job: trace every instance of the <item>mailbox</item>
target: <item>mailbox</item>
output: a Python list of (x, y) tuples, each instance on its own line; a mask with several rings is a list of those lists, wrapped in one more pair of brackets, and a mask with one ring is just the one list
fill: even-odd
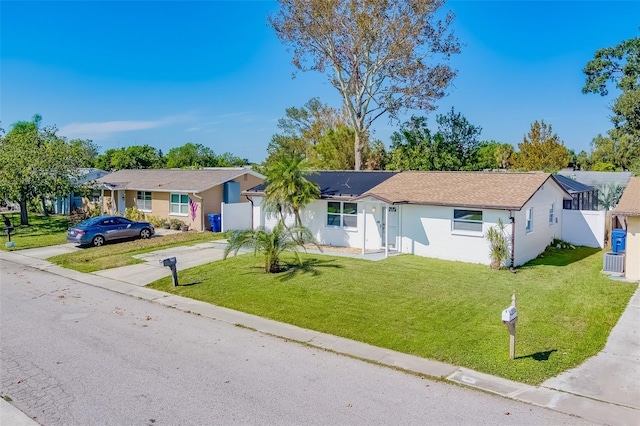
[(168, 267), (175, 266), (176, 264), (176, 257), (170, 257), (172, 258), (168, 258), (161, 260), (163, 266)]
[(511, 306), (506, 309), (502, 311), (502, 321), (505, 322), (511, 322), (517, 319), (517, 310), (515, 306)]

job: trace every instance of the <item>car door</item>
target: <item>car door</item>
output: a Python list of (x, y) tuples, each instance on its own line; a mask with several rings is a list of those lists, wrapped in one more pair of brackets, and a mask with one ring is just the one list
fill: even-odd
[(121, 226), (116, 222), (116, 218), (108, 218), (103, 220), (99, 223), (100, 231), (104, 236), (106, 240), (112, 240), (122, 238), (118, 236), (120, 230), (119, 227)]
[(127, 219), (123, 218), (114, 218), (114, 222), (116, 223), (117, 227), (117, 236), (114, 238), (130, 238), (136, 236), (136, 230), (133, 226), (132, 222)]

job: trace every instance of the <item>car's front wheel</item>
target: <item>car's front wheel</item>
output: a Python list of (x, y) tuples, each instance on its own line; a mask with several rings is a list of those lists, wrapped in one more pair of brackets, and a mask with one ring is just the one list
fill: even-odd
[(98, 247), (104, 245), (105, 241), (104, 237), (99, 235), (98, 235), (94, 237), (92, 241), (93, 246)]
[(140, 233), (140, 237), (143, 239), (147, 239), (151, 237), (151, 230), (148, 228), (143, 228)]

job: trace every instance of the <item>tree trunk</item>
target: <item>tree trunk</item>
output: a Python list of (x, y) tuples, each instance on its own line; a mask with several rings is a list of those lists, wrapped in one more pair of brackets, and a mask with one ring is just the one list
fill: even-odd
[(27, 203), (26, 199), (21, 199), (23, 200), (19, 200), (20, 212), (20, 224), (24, 226), (29, 226), (28, 219)]
[(45, 196), (41, 197), (42, 213), (44, 217), (47, 217), (48, 215), (48, 210), (46, 205), (46, 201), (44, 197)]
[(354, 170), (359, 171), (362, 167), (362, 151), (363, 151), (362, 147), (361, 132), (359, 129), (355, 129), (354, 156), (355, 161), (354, 162)]

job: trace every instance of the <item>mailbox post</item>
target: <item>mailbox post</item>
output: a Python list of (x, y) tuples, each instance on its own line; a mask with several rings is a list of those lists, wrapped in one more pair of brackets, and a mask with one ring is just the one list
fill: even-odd
[(178, 279), (176, 265), (177, 262), (175, 257), (170, 257), (172, 258), (168, 258), (161, 260), (159, 261), (161, 262), (163, 266), (168, 267), (171, 269), (173, 281), (173, 286), (178, 286)]
[(8, 238), (8, 242), (4, 245), (8, 248), (14, 247), (15, 243), (11, 241), (11, 233), (14, 229), (9, 219), (4, 215), (3, 216), (3, 220), (5, 225), (4, 230), (6, 233)]
[(515, 359), (516, 328), (516, 324), (518, 316), (517, 312), (516, 303), (516, 296), (514, 291), (512, 298), (511, 306), (506, 309), (502, 311), (502, 322), (507, 326), (510, 336), (510, 358), (511, 360)]

